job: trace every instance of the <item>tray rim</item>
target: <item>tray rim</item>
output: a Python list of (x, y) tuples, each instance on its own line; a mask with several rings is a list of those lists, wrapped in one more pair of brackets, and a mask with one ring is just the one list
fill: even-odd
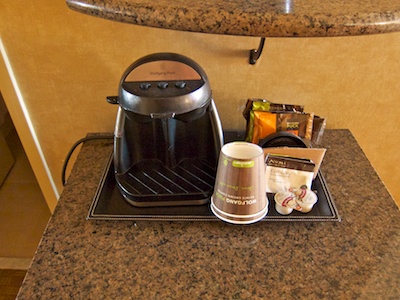
[[(213, 215), (160, 215), (138, 214), (96, 214), (95, 210), (100, 200), (101, 195), (113, 162), (113, 154), (112, 152), (105, 166), (90, 207), (86, 217), (87, 220), (121, 221), (183, 221), (187, 222), (194, 221), (203, 221), (212, 222), (217, 221), (224, 222)], [(303, 215), (292, 215), (270, 216), (268, 215), (261, 220), (261, 222), (321, 222), (341, 222), (341, 218), (331, 194), (327, 186), (326, 181), (320, 169), (318, 175), (324, 193), (326, 197), (329, 208), (332, 213), (330, 216), (314, 216), (305, 214)], [(209, 206), (208, 202), (207, 204), (202, 204)]]

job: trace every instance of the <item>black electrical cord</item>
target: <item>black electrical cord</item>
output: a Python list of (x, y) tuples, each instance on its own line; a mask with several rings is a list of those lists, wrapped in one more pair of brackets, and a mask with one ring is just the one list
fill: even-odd
[(80, 144), (90, 140), (110, 139), (113, 139), (114, 137), (113, 133), (108, 135), (98, 135), (88, 136), (83, 138), (79, 140), (72, 146), (67, 155), (63, 165), (62, 170), (61, 178), (63, 186), (65, 186), (66, 182), (66, 177), (65, 179), (66, 174), (66, 170), (68, 165), (68, 163), (74, 151)]

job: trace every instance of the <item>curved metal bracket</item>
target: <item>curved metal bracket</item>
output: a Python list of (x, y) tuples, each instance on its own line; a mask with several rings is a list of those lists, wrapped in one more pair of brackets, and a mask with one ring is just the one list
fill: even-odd
[(249, 63), (253, 65), (256, 63), (261, 54), (262, 53), (265, 41), (265, 38), (261, 38), (258, 48), (259, 49), (254, 49), (250, 50), (250, 56)]

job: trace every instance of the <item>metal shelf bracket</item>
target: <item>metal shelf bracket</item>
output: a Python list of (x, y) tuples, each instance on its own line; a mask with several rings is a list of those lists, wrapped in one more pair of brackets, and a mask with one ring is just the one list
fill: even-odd
[(263, 50), (263, 49), (265, 42), (265, 38), (261, 38), (258, 48), (259, 49), (254, 49), (250, 50), (250, 54), (249, 63), (253, 65), (257, 62), (258, 58), (260, 57)]

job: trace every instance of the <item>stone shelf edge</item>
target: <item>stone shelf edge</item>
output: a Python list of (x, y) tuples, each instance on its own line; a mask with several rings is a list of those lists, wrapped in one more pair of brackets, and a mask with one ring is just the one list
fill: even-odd
[(301, 1), (289, 0), (211, 0), (206, 1), (188, 0), (107, 0), (66, 0), (68, 7), (73, 10), (90, 15), (115, 21), (132, 24), (173, 30), (217, 34), (260, 37), (322, 37), (345, 36), (386, 33), (400, 31), (400, 0), (383, 0), (379, 1), (361, 0), (350, 0), (346, 1), (336, 0), (325, 1), (319, 0), (305, 0)]

